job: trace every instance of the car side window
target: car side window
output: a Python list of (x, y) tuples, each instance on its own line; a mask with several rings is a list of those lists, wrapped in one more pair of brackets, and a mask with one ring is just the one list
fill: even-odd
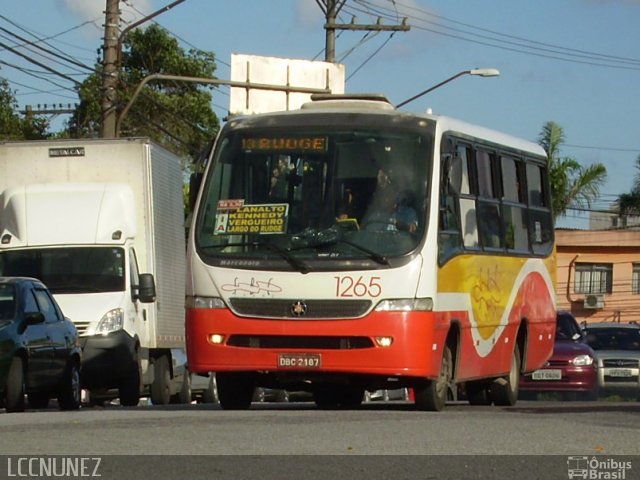
[(33, 290), (29, 288), (25, 291), (28, 293), (24, 296), (24, 311), (27, 313), (38, 312), (39, 308), (35, 298)]
[(47, 291), (42, 289), (36, 288), (34, 292), (39, 309), (43, 314), (45, 318), (46, 323), (53, 323), (62, 319), (59, 316), (58, 312), (52, 299), (49, 295)]

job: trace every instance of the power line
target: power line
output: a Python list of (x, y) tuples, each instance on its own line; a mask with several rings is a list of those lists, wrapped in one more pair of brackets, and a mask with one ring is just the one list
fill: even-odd
[[(413, 21), (412, 26), (418, 29), (468, 42), (509, 51), (558, 60), (595, 66), (632, 70), (640, 70), (640, 59), (603, 54), (554, 45), (502, 33), (449, 19), (418, 8), (397, 2), (393, 2), (394, 6), (400, 6), (405, 8), (409, 11), (415, 11), (426, 16), (427, 18), (414, 15), (410, 17)], [(389, 19), (393, 18), (388, 7), (378, 5), (366, 0), (355, 0), (357, 4), (366, 5), (375, 11)], [(479, 33), (445, 25), (428, 19), (434, 17), (472, 30), (476, 30), (484, 33)], [(353, 10), (370, 14), (369, 10), (352, 6)], [(435, 26), (441, 30), (415, 25), (419, 23)], [(482, 40), (475, 40), (467, 36), (475, 37)], [(499, 44), (487, 42), (500, 42)], [(489, 33), (494, 36), (484, 34)]]

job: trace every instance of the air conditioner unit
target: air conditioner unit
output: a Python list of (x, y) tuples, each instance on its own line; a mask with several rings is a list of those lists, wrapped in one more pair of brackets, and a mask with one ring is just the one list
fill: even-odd
[(604, 308), (604, 295), (600, 294), (586, 294), (584, 300), (584, 309), (600, 309)]

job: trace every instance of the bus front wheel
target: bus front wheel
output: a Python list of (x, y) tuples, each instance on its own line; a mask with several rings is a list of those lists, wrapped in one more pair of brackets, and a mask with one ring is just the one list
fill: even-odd
[(453, 380), (453, 363), (451, 350), (448, 345), (445, 345), (441, 365), (440, 373), (435, 380), (424, 380), (414, 387), (415, 404), (417, 409), (425, 411), (441, 411), (444, 407), (447, 400), (450, 386)]

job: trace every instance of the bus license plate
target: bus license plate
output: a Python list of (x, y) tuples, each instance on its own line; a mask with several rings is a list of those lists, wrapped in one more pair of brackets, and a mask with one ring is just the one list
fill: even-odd
[(612, 369), (607, 372), (608, 376), (615, 377), (631, 377), (632, 373), (631, 369)]
[(532, 373), (532, 380), (561, 380), (562, 377), (561, 370), (557, 369), (544, 369), (542, 370), (537, 370)]
[(278, 355), (277, 364), (278, 368), (311, 369), (321, 368), (321, 354), (301, 353), (302, 354), (291, 353), (284, 353)]

